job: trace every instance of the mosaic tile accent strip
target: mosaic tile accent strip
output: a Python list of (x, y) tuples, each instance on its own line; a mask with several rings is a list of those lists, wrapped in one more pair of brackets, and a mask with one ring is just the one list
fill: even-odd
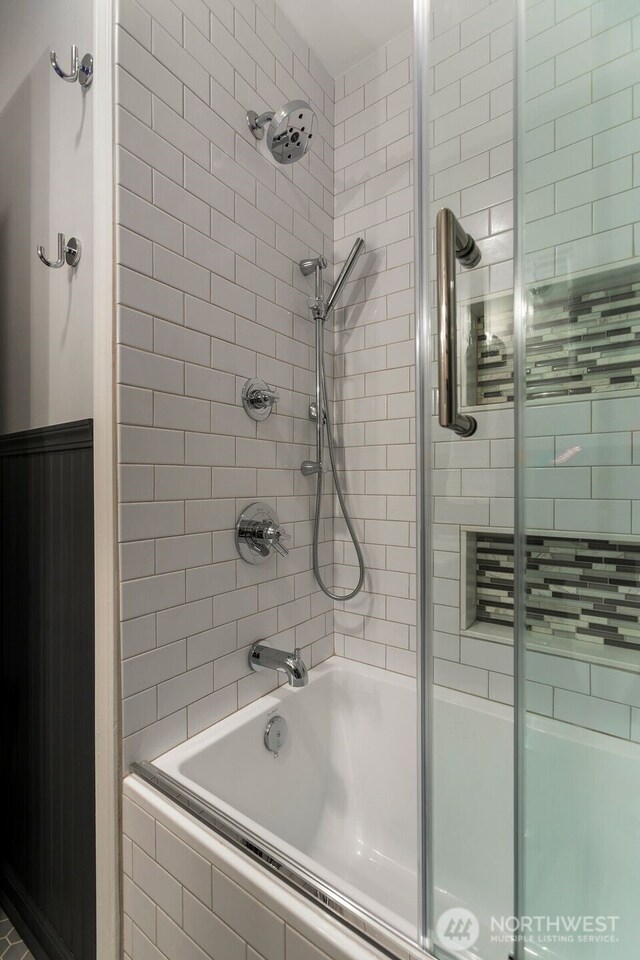
[[(561, 639), (576, 639), (640, 650), (640, 546), (628, 543), (613, 543), (604, 540), (530, 536), (527, 540), (527, 628), (538, 634)], [(476, 617), (479, 621), (513, 625), (514, 546), (512, 536), (476, 534)]]
[(484, 308), (491, 306), (490, 302), (486, 304), (474, 305), (471, 311), (472, 329), (475, 335), (476, 368), (475, 397), (469, 396), (468, 400), (470, 404), (484, 404), (504, 402), (513, 402), (514, 396), (513, 341), (513, 302), (505, 309), (490, 311)]
[[(527, 399), (556, 398), (639, 388), (640, 383), (640, 282), (607, 281), (606, 286), (600, 273), (593, 280), (592, 288), (556, 298), (547, 294), (537, 302), (527, 340)], [(475, 403), (482, 404), (513, 401), (513, 313), (508, 310), (483, 310), (475, 304), (471, 311), (475, 329), (477, 374)]]
[(28, 949), (15, 929), (2, 908), (0, 908), (0, 960), (33, 960), (33, 955)]

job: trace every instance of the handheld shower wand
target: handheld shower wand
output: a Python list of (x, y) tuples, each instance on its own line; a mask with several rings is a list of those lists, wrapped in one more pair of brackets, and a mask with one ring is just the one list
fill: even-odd
[[(299, 266), (304, 276), (308, 276), (313, 272), (315, 276), (315, 301), (311, 311), (315, 322), (316, 370), (316, 395), (315, 410), (316, 432), (316, 461), (303, 461), (300, 471), (306, 476), (316, 475), (316, 496), (312, 554), (314, 575), (319, 586), (330, 599), (338, 601), (350, 600), (360, 592), (364, 583), (365, 567), (362, 550), (346, 504), (336, 464), (334, 441), (327, 397), (324, 355), (324, 323), (343, 289), (364, 247), (364, 240), (358, 237), (326, 301), (322, 297), (322, 272), (326, 267), (326, 260), (322, 257), (301, 261)], [(319, 562), (319, 535), (321, 504), (323, 491), (323, 462), (325, 425), (331, 467), (336, 493), (345, 522), (357, 556), (359, 571), (358, 581), (354, 589), (343, 595), (338, 595), (330, 591), (322, 579)]]

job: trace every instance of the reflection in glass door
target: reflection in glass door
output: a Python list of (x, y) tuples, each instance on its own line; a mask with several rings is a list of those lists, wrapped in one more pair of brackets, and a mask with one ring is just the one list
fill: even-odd
[(520, 290), (518, 393), (521, 415), (518, 443), (518, 548), (519, 904), (521, 923), (517, 958), (553, 957), (557, 960), (616, 960), (636, 955), (640, 938), (640, 806), (640, 300), (640, 277), (637, 260), (640, 213), (637, 100), (640, 4), (627, 2), (521, 3), (518, 104), (520, 116)]

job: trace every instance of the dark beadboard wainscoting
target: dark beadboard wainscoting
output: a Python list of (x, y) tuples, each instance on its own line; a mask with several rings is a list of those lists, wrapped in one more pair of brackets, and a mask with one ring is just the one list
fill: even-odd
[(0, 512), (1, 634), (0, 761), (4, 783), (0, 795), (0, 895), (6, 912), (37, 960), (92, 960), (95, 956), (94, 633), (94, 570), (92, 421), (83, 421), (0, 437)]

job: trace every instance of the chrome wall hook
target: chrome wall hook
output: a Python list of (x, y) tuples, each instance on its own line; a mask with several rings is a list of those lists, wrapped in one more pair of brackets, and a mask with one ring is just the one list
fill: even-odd
[(57, 269), (62, 267), (65, 263), (71, 267), (76, 267), (80, 262), (82, 251), (82, 247), (81, 243), (77, 238), (73, 237), (66, 241), (63, 233), (58, 233), (58, 253), (57, 260), (53, 261), (49, 260), (46, 255), (42, 245), (37, 246), (37, 254), (39, 258), (47, 267)]
[(91, 54), (85, 54), (81, 62), (79, 59), (77, 44), (71, 44), (71, 72), (67, 73), (63, 70), (58, 61), (56, 51), (50, 51), (50, 59), (52, 67), (59, 77), (67, 82), (72, 82), (79, 81), (82, 87), (87, 87), (91, 84), (93, 77), (93, 58)]

